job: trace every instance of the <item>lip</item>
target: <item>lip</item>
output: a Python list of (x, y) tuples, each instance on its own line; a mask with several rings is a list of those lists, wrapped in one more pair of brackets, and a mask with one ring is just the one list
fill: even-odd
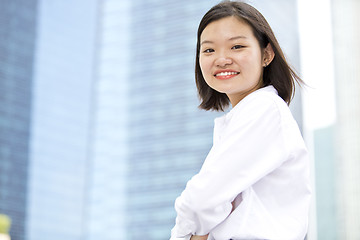
[[(238, 75), (239, 75), (240, 72), (232, 69), (221, 69), (223, 70), (219, 70), (215, 71), (213, 76), (216, 78), (221, 80), (228, 79), (232, 78)], [(226, 75), (218, 76), (215, 76), (220, 73), (224, 73), (227, 72), (233, 72), (237, 74)]]

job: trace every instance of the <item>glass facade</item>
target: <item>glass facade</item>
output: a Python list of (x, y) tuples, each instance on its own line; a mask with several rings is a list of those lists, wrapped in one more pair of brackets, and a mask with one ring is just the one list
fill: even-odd
[(12, 227), (10, 233), (13, 239), (20, 240), (25, 239), (26, 216), (28, 184), (29, 150), (29, 141), (31, 119), (32, 97), (33, 69), (33, 61), (35, 48), (36, 32), (37, 4), (37, 0), (14, 0), (10, 1), (0, 0), (0, 94), (0, 214), (7, 214), (12, 220)]
[(336, 191), (337, 209), (336, 207), (337, 217), (336, 221), (337, 227), (337, 239), (360, 239), (360, 167), (360, 98), (359, 94), (360, 88), (360, 49), (359, 45), (360, 39), (360, 19), (358, 13), (360, 10), (360, 1), (354, 0), (343, 1), (333, 0), (332, 17), (334, 29), (333, 33), (334, 49), (334, 65), (336, 93), (337, 121), (335, 128), (335, 136), (334, 140), (336, 177), (337, 181), (335, 187)]
[(91, 168), (91, 174), (88, 180), (88, 194), (86, 202), (86, 229), (84, 235), (87, 240), (107, 239), (112, 240), (127, 239), (125, 235), (126, 207), (126, 175), (127, 167), (126, 162), (127, 156), (128, 102), (129, 95), (127, 89), (129, 82), (129, 67), (133, 65), (128, 60), (130, 52), (129, 48), (130, 30), (129, 26), (130, 16), (130, 5), (133, 0), (105, 0), (98, 9), (100, 17), (98, 31), (96, 69), (95, 67), (96, 82), (94, 86), (94, 104), (90, 154)]
[(77, 240), (82, 237), (84, 229), (85, 210), (84, 206), (87, 190), (90, 148), (89, 141), (91, 129), (91, 117), (94, 79), (93, 72), (94, 65), (97, 16), (97, 0), (68, 1), (54, 0), (52, 1), (40, 1), (39, 5), (38, 26), (38, 34), (34, 67), (34, 80), (33, 85), (27, 87), (33, 90), (33, 100), (30, 143), (29, 187), (27, 199), (28, 203), (28, 209), (27, 240), (55, 240), (59, 239)]
[(337, 239), (336, 207), (336, 193), (334, 187), (336, 183), (335, 167), (334, 169), (335, 161), (334, 136), (334, 126), (318, 129), (314, 133), (314, 146), (315, 152), (314, 152), (316, 175), (316, 182), (315, 186), (316, 190), (316, 209), (318, 218), (317, 219), (317, 227), (318, 231), (317, 235), (318, 239), (322, 239), (333, 240)]
[(319, 1), (303, 0), (298, 2), (302, 13), (300, 14), (301, 32), (300, 36), (302, 55), (302, 73), (307, 81), (311, 84), (307, 91), (304, 104), (306, 126), (308, 135), (307, 140), (314, 157), (314, 180), (315, 184), (314, 199), (314, 212), (316, 212), (316, 222), (311, 239), (360, 239), (360, 224), (359, 183), (358, 185), (360, 150), (360, 132), (359, 111), (360, 99), (358, 93), (360, 89), (359, 78), (359, 61), (360, 21), (357, 13), (360, 8), (360, 2), (356, 0), (341, 1), (337, 0), (323, 0)]

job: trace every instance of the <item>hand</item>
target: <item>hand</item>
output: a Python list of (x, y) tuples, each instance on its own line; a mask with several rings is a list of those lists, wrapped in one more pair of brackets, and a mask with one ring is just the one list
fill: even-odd
[(201, 236), (197, 235), (193, 235), (190, 239), (191, 240), (207, 240), (208, 238), (208, 236), (209, 234)]

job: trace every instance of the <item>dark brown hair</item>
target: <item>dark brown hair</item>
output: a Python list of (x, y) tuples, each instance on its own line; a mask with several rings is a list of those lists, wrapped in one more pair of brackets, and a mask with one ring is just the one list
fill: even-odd
[(263, 49), (270, 43), (271, 46), (275, 54), (275, 56), (271, 63), (264, 69), (263, 76), (263, 86), (273, 85), (282, 99), (289, 104), (293, 97), (295, 89), (295, 85), (294, 78), (299, 84), (304, 82), (299, 77), (289, 65), (286, 60), (277, 40), (271, 28), (266, 20), (260, 12), (253, 7), (246, 3), (242, 2), (223, 1), (210, 9), (203, 17), (198, 27), (195, 70), (195, 76), (196, 84), (201, 102), (199, 106), (201, 109), (222, 111), (229, 106), (229, 99), (225, 93), (221, 93), (208, 86), (203, 77), (199, 62), (200, 48), (200, 38), (203, 31), (206, 27), (210, 23), (223, 18), (233, 16), (237, 17), (238, 19), (246, 22), (252, 29), (254, 35), (258, 41), (261, 48)]

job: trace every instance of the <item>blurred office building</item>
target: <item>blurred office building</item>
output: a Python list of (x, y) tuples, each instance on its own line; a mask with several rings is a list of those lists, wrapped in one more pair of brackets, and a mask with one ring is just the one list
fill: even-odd
[(52, 1), (39, 1), (37, 20), (36, 54), (34, 62), (33, 84), (27, 88), (32, 90), (31, 134), (30, 139), (29, 166), (26, 217), (26, 240), (32, 240), (83, 239), (87, 216), (86, 205), (90, 181), (91, 147), (90, 143), (92, 128), (94, 74), (98, 11), (98, 1), (94, 0), (67, 1), (56, 0)]
[(28, 189), (28, 179), (30, 155), (29, 138), (31, 131), (32, 89), (33, 80), (34, 58), (36, 36), (37, 18), (37, 0), (21, 0), (5, 1), (1, 0), (0, 3), (0, 117), (0, 214), (5, 214), (11, 217), (13, 223), (11, 230), (12, 238), (21, 240), (25, 239), (26, 218)]
[(0, 212), (8, 215), (12, 221), (11, 236), (12, 240), (35, 239), (80, 239), (83, 231), (84, 201), (87, 183), (88, 146), (93, 76), (93, 60), (94, 56), (97, 6), (95, 1), (82, 1), (67, 3), (62, 1), (0, 0), (0, 101)]
[(360, 18), (358, 13), (360, 10), (360, 1), (354, 0), (341, 1), (339, 0), (333, 0), (332, 13), (333, 24), (334, 58), (334, 66), (336, 93), (337, 121), (334, 135), (335, 137), (334, 145), (336, 173), (335, 177), (336, 181), (336, 192), (335, 194), (337, 203), (336, 207), (337, 211), (336, 225), (338, 226), (338, 239), (360, 239), (360, 133), (360, 67)]
[(316, 219), (312, 233), (317, 233), (310, 239), (360, 239), (360, 190), (359, 186), (360, 132), (360, 100), (358, 92), (360, 91), (359, 70), (360, 52), (359, 48), (360, 38), (360, 20), (357, 13), (360, 9), (360, 2), (356, 0), (341, 1), (337, 0), (321, 0), (317, 1), (303, 0), (298, 2), (300, 17), (300, 35), (302, 62), (302, 75), (309, 84), (304, 103), (307, 143), (313, 155), (314, 163), (314, 175), (315, 179), (314, 192)]

